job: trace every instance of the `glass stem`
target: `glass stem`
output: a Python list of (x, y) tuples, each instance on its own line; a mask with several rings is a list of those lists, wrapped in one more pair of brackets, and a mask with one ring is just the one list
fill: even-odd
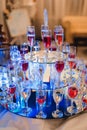
[(25, 99), (25, 107), (27, 110), (28, 106), (28, 101), (29, 100)]
[(59, 103), (56, 103), (56, 111), (59, 111)]
[(73, 99), (71, 99), (71, 105), (72, 109), (71, 112), (71, 116), (73, 113)]
[(25, 70), (23, 74), (24, 79), (24, 83), (26, 80), (26, 74)]
[(43, 106), (44, 105), (40, 104), (40, 113), (44, 112), (43, 111)]
[(58, 87), (60, 87), (60, 79), (61, 73), (58, 73)]
[(30, 53), (32, 59), (32, 46), (30, 46)]
[(70, 69), (70, 80), (72, 84), (72, 69)]

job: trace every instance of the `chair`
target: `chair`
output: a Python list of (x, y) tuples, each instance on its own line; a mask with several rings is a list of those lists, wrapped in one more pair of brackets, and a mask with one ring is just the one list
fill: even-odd
[(13, 9), (8, 18), (7, 20), (6, 18), (6, 22), (10, 35), (10, 36), (12, 39), (12, 41), (10, 43), (11, 45), (15, 43), (16, 41), (17, 44), (21, 44), (24, 40), (25, 41), (26, 38), (27, 26), (31, 25), (31, 22), (26, 8), (16, 8), (18, 9)]

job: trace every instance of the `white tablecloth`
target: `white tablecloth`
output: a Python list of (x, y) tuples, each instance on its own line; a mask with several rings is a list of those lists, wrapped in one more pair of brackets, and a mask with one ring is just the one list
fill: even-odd
[(42, 119), (35, 119), (23, 117), (12, 113), (4, 109), (1, 113), (0, 111), (0, 130), (87, 130), (87, 113), (84, 113), (80, 115), (74, 117), (70, 119), (44, 119), (46, 120)]

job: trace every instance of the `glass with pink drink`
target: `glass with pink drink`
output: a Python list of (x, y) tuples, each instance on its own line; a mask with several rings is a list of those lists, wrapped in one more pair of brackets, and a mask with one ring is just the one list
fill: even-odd
[(35, 27), (33, 26), (28, 26), (27, 28), (27, 32), (28, 44), (30, 48), (30, 53), (32, 58), (32, 50), (35, 43)]

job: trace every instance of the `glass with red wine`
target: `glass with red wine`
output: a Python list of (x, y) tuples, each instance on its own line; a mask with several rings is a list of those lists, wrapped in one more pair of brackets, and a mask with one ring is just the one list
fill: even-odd
[(43, 42), (44, 34), (49, 28), (49, 26), (47, 25), (41, 25), (41, 37)]
[(55, 26), (54, 31), (54, 38), (58, 48), (59, 51), (63, 43), (64, 37), (64, 30), (62, 26), (60, 24), (59, 26)]
[(57, 57), (57, 61), (55, 63), (55, 68), (58, 74), (58, 84), (57, 88), (60, 88), (61, 86), (61, 74), (64, 69), (65, 63), (65, 58), (63, 54), (60, 54), (60, 57)]
[(26, 73), (28, 69), (28, 64), (29, 64), (27, 60), (23, 59), (20, 61), (20, 62), (22, 73), (23, 71), (23, 81), (26, 82)]
[(44, 31), (43, 39), (43, 43), (46, 51), (46, 60), (48, 57), (49, 49), (51, 45), (52, 37), (52, 31), (48, 29), (45, 33)]
[(71, 101), (71, 105), (67, 107), (67, 110), (71, 115), (77, 113), (77, 111), (74, 105), (74, 101), (78, 95), (79, 90), (76, 84), (72, 84), (68, 86), (67, 93), (68, 96)]
[(27, 32), (28, 44), (30, 48), (30, 56), (32, 59), (33, 54), (32, 53), (33, 47), (35, 43), (35, 27), (33, 26), (28, 26), (27, 28)]
[(40, 118), (45, 119), (47, 116), (48, 115), (44, 112), (43, 107), (46, 101), (47, 87), (46, 83), (45, 85), (44, 83), (41, 88), (40, 86), (36, 91), (36, 103), (40, 104), (39, 105), (39, 111), (36, 116), (36, 118)]
[(22, 57), (25, 57), (23, 56), (29, 52), (29, 51), (27, 43), (23, 43), (20, 47), (20, 53)]
[(15, 112), (18, 107), (16, 103), (14, 101), (15, 97), (14, 99), (16, 93), (17, 85), (14, 81), (10, 81), (8, 88), (9, 101), (8, 102), (8, 109), (14, 112)]

